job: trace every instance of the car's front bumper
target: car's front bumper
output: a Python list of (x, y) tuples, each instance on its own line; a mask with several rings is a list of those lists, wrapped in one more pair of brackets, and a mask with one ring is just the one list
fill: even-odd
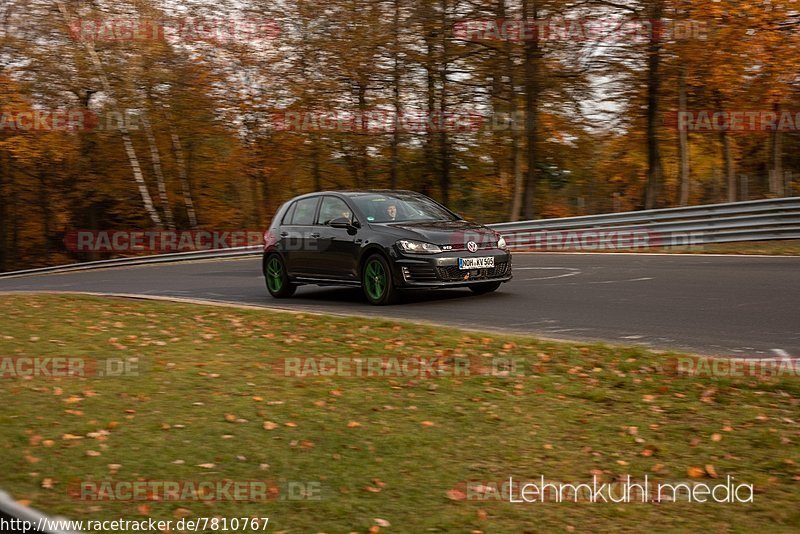
[[(511, 253), (498, 249), (485, 249), (472, 253), (465, 251), (454, 251), (431, 255), (410, 255), (396, 252), (393, 260), (395, 271), (394, 275), (396, 287), (427, 289), (433, 288), (462, 287), (481, 283), (506, 282), (512, 279)], [(494, 257), (494, 268), (464, 270), (459, 269), (458, 259), (471, 257)]]

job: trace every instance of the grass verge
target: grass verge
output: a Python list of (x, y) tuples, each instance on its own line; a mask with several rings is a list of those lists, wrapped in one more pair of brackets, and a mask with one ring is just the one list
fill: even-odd
[[(25, 504), (75, 519), (238, 517), (270, 517), (269, 532), (426, 532), (625, 531), (703, 529), (715, 532), (792, 531), (800, 521), (799, 384), (797, 377), (703, 378), (678, 375), (662, 367), (666, 354), (594, 345), (541, 342), (533, 338), (470, 332), (384, 321), (86, 297), (40, 295), (0, 297), (0, 357), (138, 358), (139, 372), (120, 377), (5, 379), (0, 380), (0, 446), (3, 458), (0, 486)], [(656, 504), (546, 503), (516, 504), (495, 500), (464, 499), (463, 481), (539, 480), (540, 475), (563, 482), (612, 481), (628, 474), (671, 482), (692, 479), (716, 485), (730, 475), (755, 487), (754, 503), (706, 504), (680, 502)], [(286, 498), (286, 493), (266, 502), (196, 502), (90, 501), (73, 499), (68, 490), (76, 481), (139, 480), (171, 481), (270, 480), (284, 492), (292, 481), (319, 491), (310, 498)], [(275, 367), (280, 358), (353, 357), (464, 357), (476, 362), (508, 357), (525, 360), (521, 374), (425, 378), (285, 377)]]

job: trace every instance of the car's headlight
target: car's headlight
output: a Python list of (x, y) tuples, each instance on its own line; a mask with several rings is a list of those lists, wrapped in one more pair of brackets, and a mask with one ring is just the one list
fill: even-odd
[(397, 242), (397, 245), (400, 250), (405, 253), (434, 254), (442, 252), (442, 248), (437, 245), (423, 242), (408, 240), (402, 240)]
[(498, 249), (506, 250), (507, 248), (507, 244), (505, 240), (502, 236), (499, 236), (497, 244)]

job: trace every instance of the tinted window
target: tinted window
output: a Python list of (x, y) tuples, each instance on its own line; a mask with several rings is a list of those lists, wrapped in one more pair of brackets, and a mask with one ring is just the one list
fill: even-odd
[(457, 220), (454, 215), (427, 197), (421, 196), (396, 196), (389, 194), (368, 194), (355, 197), (352, 200), (364, 214), (369, 222), (375, 222), (380, 223), (398, 221), (448, 221)]
[(328, 225), (333, 219), (344, 218), (352, 221), (352, 213), (346, 203), (341, 199), (336, 197), (327, 196), (323, 198), (318, 221), (322, 224)]
[(305, 226), (313, 224), (319, 197), (310, 198), (297, 201), (295, 206), (291, 224), (296, 225), (303, 225)]
[(293, 215), (296, 204), (296, 202), (291, 204), (291, 206), (287, 209), (285, 214), (281, 222), (281, 224), (289, 224), (291, 223), (292, 215)]

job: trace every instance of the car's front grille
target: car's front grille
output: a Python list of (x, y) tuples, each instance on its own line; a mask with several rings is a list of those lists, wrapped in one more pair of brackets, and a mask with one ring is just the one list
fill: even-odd
[(406, 280), (413, 282), (431, 282), (438, 281), (438, 279), (435, 267), (431, 265), (410, 265), (403, 267), (403, 273)]
[[(494, 249), (498, 248), (497, 241), (483, 241), (476, 243), (478, 247), (476, 250), (483, 250)], [(467, 243), (452, 243), (445, 246), (447, 250), (459, 251), (460, 250), (467, 250)]]
[(458, 266), (438, 267), (439, 277), (445, 281), (463, 281), (484, 280), (504, 277), (507, 275), (509, 268), (508, 262), (497, 262), (493, 268), (489, 268), (466, 270), (459, 269)]

